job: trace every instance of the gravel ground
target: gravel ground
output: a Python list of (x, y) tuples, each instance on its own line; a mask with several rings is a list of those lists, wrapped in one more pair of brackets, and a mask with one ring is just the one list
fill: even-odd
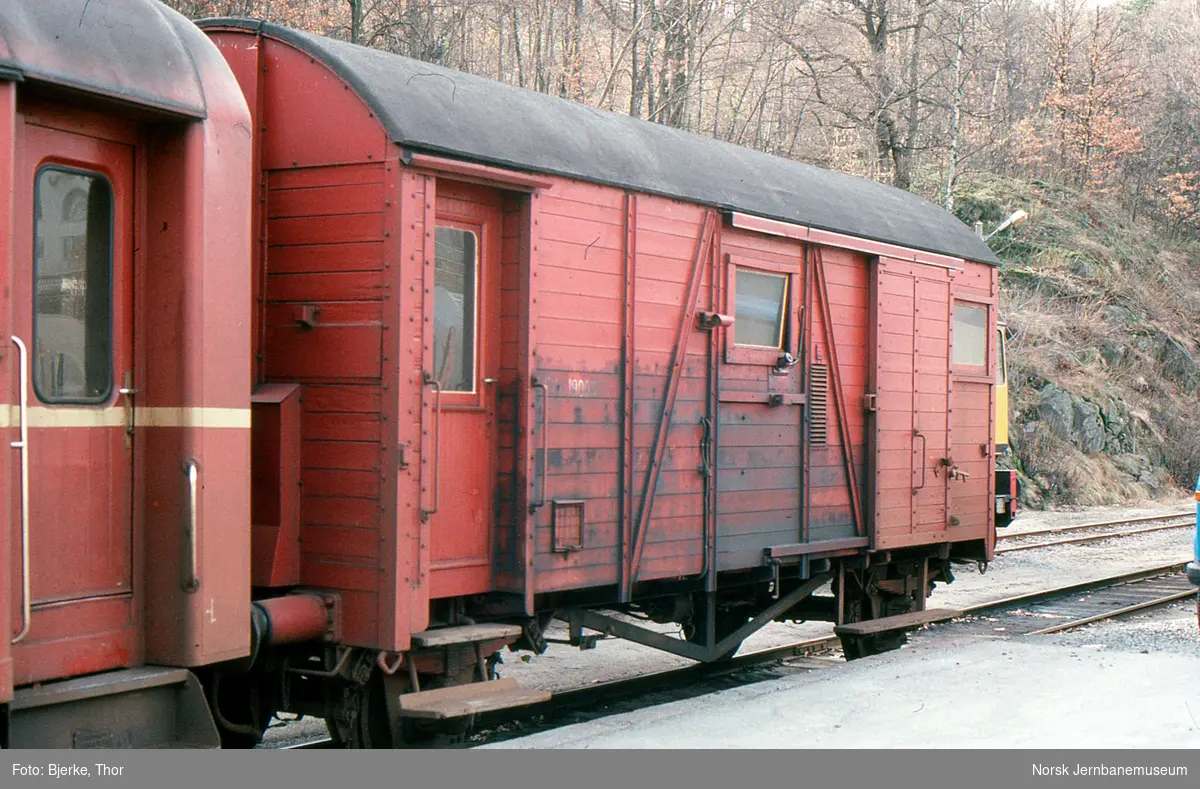
[[(936, 586), (929, 607), (959, 607), (1060, 585), (1080, 582), (1135, 569), (1152, 567), (1189, 559), (1193, 532), (1186, 528), (1089, 543), (1000, 554), (983, 575), (967, 565), (958, 567), (954, 584)], [(686, 665), (692, 661), (625, 641), (610, 639), (599, 642), (593, 650), (583, 651), (563, 644), (552, 644), (542, 656), (505, 652), (501, 675), (517, 679), (523, 686), (555, 691)], [(1196, 637), (1195, 605), (1189, 602), (1172, 609), (1112, 623), (1103, 623), (1056, 637), (1066, 644), (1142, 652), (1160, 643), (1183, 654), (1200, 655)], [(1194, 499), (1188, 498), (1118, 507), (1098, 507), (1024, 513), (1006, 530), (1010, 533), (1118, 519), (1159, 515), (1194, 508)], [(831, 634), (831, 625), (820, 622), (795, 625), (778, 623), (767, 626), (746, 641), (741, 648), (742, 653)], [(301, 737), (321, 736), (325, 729), (320, 721), (306, 720), (269, 730), (267, 748)], [(566, 626), (555, 622), (547, 636), (566, 640)], [(675, 632), (675, 626), (660, 626), (661, 632)]]

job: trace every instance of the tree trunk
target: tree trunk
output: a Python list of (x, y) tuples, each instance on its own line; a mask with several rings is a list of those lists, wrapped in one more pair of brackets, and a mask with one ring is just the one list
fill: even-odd
[(351, 23), (350, 42), (354, 44), (362, 44), (363, 0), (348, 0), (351, 12)]
[(950, 156), (946, 186), (945, 205), (947, 211), (953, 212), (955, 207), (956, 185), (959, 174), (958, 169), (960, 158), (959, 141), (962, 107), (964, 96), (964, 82), (962, 74), (962, 63), (965, 44), (966, 23), (964, 14), (961, 10), (958, 17), (959, 26), (956, 44), (955, 63), (953, 73), (953, 81), (954, 95), (952, 105), (950, 145)]

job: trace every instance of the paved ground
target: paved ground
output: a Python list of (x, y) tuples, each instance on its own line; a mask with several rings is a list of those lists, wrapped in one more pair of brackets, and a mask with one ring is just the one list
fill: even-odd
[(772, 681), (602, 719), (485, 747), (512, 748), (1021, 748), (1200, 748), (1200, 662), (1195, 657), (1168, 653), (1107, 652), (1044, 641), (970, 640), (949, 649), (943, 641), (936, 650), (916, 647)]

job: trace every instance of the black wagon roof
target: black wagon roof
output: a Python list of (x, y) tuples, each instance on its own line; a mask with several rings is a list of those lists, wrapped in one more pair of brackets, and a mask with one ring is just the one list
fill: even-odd
[(206, 114), (205, 97), (191, 52), (196, 46), (209, 46), (201, 33), (184, 17), (155, 0), (1, 0), (0, 5), (0, 79), (33, 81), (54, 85), (178, 115), (202, 119)]
[(322, 62), (355, 89), (383, 124), (391, 139), (408, 150), (442, 154), (519, 170), (551, 174), (677, 198), (863, 238), (981, 262), (997, 263), (996, 257), (971, 229), (939, 206), (906, 191), (675, 129), (412, 59), (252, 19), (210, 19), (197, 23), (203, 28), (242, 28), (282, 40)]

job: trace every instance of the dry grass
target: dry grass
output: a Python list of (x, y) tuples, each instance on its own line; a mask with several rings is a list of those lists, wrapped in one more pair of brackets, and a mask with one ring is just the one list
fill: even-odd
[[(1200, 469), (1200, 375), (1195, 383), (1167, 375), (1161, 358), (1167, 337), (1200, 360), (1200, 247), (1191, 241), (1173, 242), (1150, 221), (1131, 222), (1115, 203), (1050, 186), (989, 177), (985, 182), (968, 187), (959, 216), (993, 221), (1020, 207), (1030, 213), (1030, 220), (991, 244), (1001, 258), (1001, 311), (1009, 329), (1011, 432), (1016, 464), (1029, 481), (1030, 503), (1110, 504), (1177, 493), (1175, 486), (1190, 487)], [(1111, 447), (1088, 456), (1070, 442), (1054, 436), (1036, 416), (1040, 392), (1048, 383), (1103, 408), (1114, 407), (1128, 414), (1136, 449)], [(1130, 473), (1136, 462), (1150, 467)]]

